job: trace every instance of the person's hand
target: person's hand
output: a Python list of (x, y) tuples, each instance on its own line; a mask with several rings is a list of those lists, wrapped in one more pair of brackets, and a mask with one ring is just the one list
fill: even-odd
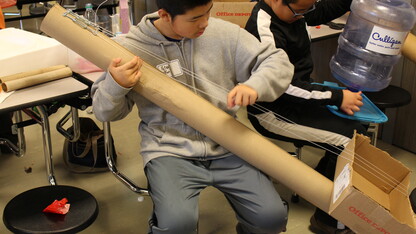
[(349, 90), (345, 89), (343, 91), (343, 98), (342, 103), (340, 107), (340, 109), (349, 115), (353, 115), (355, 111), (356, 112), (359, 111), (361, 106), (363, 106), (362, 98), (361, 94), (362, 94), (361, 90), (360, 92), (353, 92)]
[(232, 108), (237, 105), (240, 106), (246, 106), (254, 104), (258, 97), (257, 91), (248, 86), (243, 84), (240, 84), (236, 86), (228, 93), (227, 98), (227, 106), (228, 108)]
[(121, 58), (116, 58), (112, 60), (108, 68), (108, 70), (116, 82), (121, 86), (125, 88), (129, 88), (135, 86), (133, 85), (137, 84), (141, 76), (141, 72), (140, 69), (143, 63), (143, 61), (136, 56), (133, 59), (126, 63), (120, 66)]

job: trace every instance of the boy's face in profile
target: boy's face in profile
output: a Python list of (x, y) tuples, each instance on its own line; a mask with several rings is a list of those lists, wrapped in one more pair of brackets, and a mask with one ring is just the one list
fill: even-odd
[(281, 20), (289, 24), (294, 22), (304, 17), (302, 15), (314, 9), (314, 5), (316, 1), (317, 0), (298, 0), (294, 3), (290, 3), (289, 4), (287, 0), (271, 0), (271, 4), (270, 5), (274, 12), (279, 18)]
[(175, 16), (173, 20), (170, 15), (166, 16), (170, 19), (163, 23), (169, 24), (168, 27), (170, 32), (168, 36), (175, 39), (189, 38), (192, 39), (196, 38), (202, 35), (208, 25), (208, 20), (210, 15), (210, 11), (214, 3), (210, 2), (208, 4), (196, 7), (187, 11), (185, 14)]

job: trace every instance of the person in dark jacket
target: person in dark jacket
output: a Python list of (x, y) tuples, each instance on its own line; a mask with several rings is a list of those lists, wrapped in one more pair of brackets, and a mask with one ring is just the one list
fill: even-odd
[[(262, 42), (274, 43), (276, 47), (284, 49), (287, 53), (291, 62), (295, 67), (295, 72), (291, 84), (284, 94), (273, 102), (258, 102), (258, 106), (248, 106), (249, 119), (260, 133), (268, 137), (296, 139), (319, 145), (326, 150), (325, 156), (321, 159), (316, 170), (333, 181), (337, 157), (344, 147), (351, 139), (355, 130), (359, 133), (366, 134), (366, 128), (359, 122), (336, 116), (327, 109), (326, 105), (334, 105), (349, 115), (353, 115), (363, 105), (361, 92), (352, 92), (346, 89), (342, 90), (315, 84), (310, 76), (313, 70), (313, 63), (311, 55), (311, 41), (307, 26), (314, 26), (326, 23), (343, 15), (350, 10), (351, 0), (322, 0), (317, 2), (313, 0), (261, 0), (255, 5), (245, 28)], [(337, 221), (318, 208), (311, 220), (311, 230), (329, 233), (349, 233), (350, 229), (337, 229)]]

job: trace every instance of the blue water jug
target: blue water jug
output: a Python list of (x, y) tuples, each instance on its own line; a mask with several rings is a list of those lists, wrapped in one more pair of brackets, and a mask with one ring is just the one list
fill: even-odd
[(343, 32), (339, 37), (337, 51), (330, 61), (330, 68), (334, 77), (351, 89), (365, 91), (378, 91), (388, 86), (391, 80), (391, 74), (393, 67), (401, 57), (400, 50), (408, 33), (414, 26), (416, 19), (416, 12), (412, 5), (403, 0), (353, 0), (350, 14)]

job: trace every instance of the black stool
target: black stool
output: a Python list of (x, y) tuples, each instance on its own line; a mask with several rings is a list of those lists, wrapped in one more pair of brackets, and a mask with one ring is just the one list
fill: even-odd
[(400, 87), (392, 85), (389, 85), (388, 87), (380, 91), (376, 92), (365, 92), (365, 94), (380, 110), (384, 112), (386, 108), (391, 108), (400, 107), (409, 104), (411, 101), (411, 94), (406, 90)]
[[(363, 92), (380, 110), (384, 112), (388, 108), (395, 108), (403, 106), (409, 104), (411, 101), (411, 94), (406, 90), (400, 87), (392, 85), (387, 86), (389, 87), (377, 92)], [(378, 124), (375, 124), (375, 127), (373, 131), (373, 135), (372, 139), (374, 140), (373, 145), (376, 146), (376, 142), (378, 133)]]
[[(86, 228), (94, 222), (98, 214), (98, 205), (96, 199), (89, 193), (82, 189), (70, 186), (54, 185), (49, 185), (32, 189), (22, 193), (13, 198), (6, 206), (3, 213), (3, 222), (8, 229), (14, 233), (76, 233)], [(60, 200), (67, 197), (70, 207), (69, 212), (65, 215), (46, 213), (42, 212), (44, 208), (51, 204), (55, 200)]]

